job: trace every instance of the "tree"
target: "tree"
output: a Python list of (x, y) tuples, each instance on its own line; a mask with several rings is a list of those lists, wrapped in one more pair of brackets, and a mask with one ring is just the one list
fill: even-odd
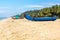
[(42, 17), (47, 16), (51, 17), (56, 15), (59, 19), (60, 17), (60, 5), (55, 5), (51, 7), (47, 7), (39, 10), (33, 10), (27, 11), (22, 14), (23, 15), (27, 13), (31, 16), (34, 17)]

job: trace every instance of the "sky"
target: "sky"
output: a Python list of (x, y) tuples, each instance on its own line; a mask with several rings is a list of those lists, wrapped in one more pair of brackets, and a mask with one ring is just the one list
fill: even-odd
[(31, 10), (41, 9), (46, 7), (50, 7), (50, 6), (58, 4), (56, 5), (59, 5), (60, 4), (60, 0), (0, 0), (0, 17), (9, 17), (14, 15), (23, 13), (24, 11)]

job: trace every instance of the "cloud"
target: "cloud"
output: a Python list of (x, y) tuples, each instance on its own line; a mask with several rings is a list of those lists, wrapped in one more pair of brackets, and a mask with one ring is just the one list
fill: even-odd
[(60, 3), (51, 3), (51, 5), (60, 5)]
[(6, 9), (0, 9), (0, 14), (8, 14), (12, 12), (12, 10)]
[(5, 13), (9, 11), (7, 10), (0, 10), (0, 14), (3, 13)]
[(25, 10), (23, 11), (28, 10), (40, 9), (45, 7), (46, 6), (38, 5), (24, 5), (23, 7), (19, 7), (18, 10)]
[(24, 5), (23, 7), (19, 7), (18, 10), (18, 12), (22, 13), (23, 12), (28, 10), (32, 10), (44, 8), (46, 6), (38, 5)]
[(9, 8), (7, 7), (0, 7), (0, 14), (9, 12)]
[(45, 6), (37, 5), (26, 5), (23, 7), (34, 8), (43, 8)]
[(53, 3), (49, 2), (51, 3), (48, 2), (46, 3), (41, 3), (39, 4), (46, 5), (60, 5), (60, 3)]

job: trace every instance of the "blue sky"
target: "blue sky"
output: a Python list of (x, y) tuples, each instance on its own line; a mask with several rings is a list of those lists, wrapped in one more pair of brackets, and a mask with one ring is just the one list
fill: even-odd
[(0, 0), (0, 17), (9, 17), (13, 15), (20, 14), (25, 11), (29, 10), (40, 9), (46, 7), (47, 7), (58, 4), (59, 5), (60, 4), (60, 0)]

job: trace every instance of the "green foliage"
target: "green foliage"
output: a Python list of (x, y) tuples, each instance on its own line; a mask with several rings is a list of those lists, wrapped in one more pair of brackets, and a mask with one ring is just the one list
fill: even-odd
[(47, 16), (51, 17), (56, 15), (59, 19), (60, 17), (60, 5), (53, 5), (55, 6), (44, 8), (39, 10), (35, 10), (27, 11), (21, 14), (20, 16), (24, 18), (24, 16), (27, 12), (30, 16), (35, 17), (43, 17)]

